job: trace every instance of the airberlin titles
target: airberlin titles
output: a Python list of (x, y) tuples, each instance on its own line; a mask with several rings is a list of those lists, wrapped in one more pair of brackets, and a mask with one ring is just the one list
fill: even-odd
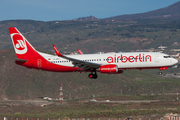
[(107, 57), (107, 62), (110, 63), (117, 63), (122, 62), (123, 63), (130, 62), (131, 63), (140, 61), (138, 62), (147, 62), (149, 60), (151, 63), (151, 55), (149, 55), (139, 54), (135, 56), (131, 55), (132, 56), (126, 56), (122, 54), (119, 56), (114, 55), (114, 57), (111, 56)]

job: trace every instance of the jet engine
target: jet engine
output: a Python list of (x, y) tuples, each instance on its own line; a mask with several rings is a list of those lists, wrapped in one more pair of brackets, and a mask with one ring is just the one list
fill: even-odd
[(123, 70), (118, 70), (118, 69), (117, 65), (113, 64), (109, 64), (111, 65), (103, 65), (100, 67), (100, 71), (101, 73), (112, 74), (118, 74), (123, 73)]

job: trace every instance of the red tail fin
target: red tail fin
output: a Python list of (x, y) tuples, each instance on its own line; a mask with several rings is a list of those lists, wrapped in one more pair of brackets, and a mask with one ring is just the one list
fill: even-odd
[(9, 28), (10, 35), (12, 40), (15, 51), (18, 59), (26, 59), (34, 57), (36, 57), (40, 56), (39, 54), (34, 48), (26, 39), (15, 27), (10, 27), (12, 28)]

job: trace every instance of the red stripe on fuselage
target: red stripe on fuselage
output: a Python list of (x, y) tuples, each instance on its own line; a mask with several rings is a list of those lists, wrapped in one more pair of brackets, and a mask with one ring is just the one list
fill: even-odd
[[(52, 63), (48, 61), (41, 56), (38, 57), (35, 57), (29, 58), (27, 62), (23, 63), (19, 62), (16, 61), (16, 64), (24, 66), (28, 68), (31, 68), (44, 70), (48, 71), (61, 72), (70, 72), (77, 71), (78, 67), (76, 67), (72, 68), (74, 67), (64, 66)], [(42, 63), (37, 63), (40, 62)]]

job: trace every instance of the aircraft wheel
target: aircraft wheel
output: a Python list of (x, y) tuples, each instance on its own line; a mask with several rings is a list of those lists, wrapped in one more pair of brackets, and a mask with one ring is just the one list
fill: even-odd
[(88, 77), (91, 79), (93, 78), (93, 74), (91, 72), (91, 75), (90, 73)]
[(159, 75), (162, 75), (164, 73), (160, 72), (159, 71)]
[(97, 74), (91, 74), (93, 73), (89, 74), (88, 78), (89, 76), (90, 79), (94, 79), (92, 78), (97, 79), (98, 75), (97, 77)]
[(97, 74), (94, 74), (93, 77), (95, 79), (97, 79), (98, 75), (97, 77)]

